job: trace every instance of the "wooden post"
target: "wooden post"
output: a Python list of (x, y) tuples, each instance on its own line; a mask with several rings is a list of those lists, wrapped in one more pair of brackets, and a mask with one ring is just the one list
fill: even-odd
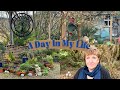
[(78, 40), (80, 40), (81, 36), (81, 28), (83, 25), (84, 20), (82, 19), (80, 23), (78, 23)]
[(81, 24), (78, 24), (78, 40), (80, 40), (81, 32), (81, 27), (80, 29)]
[(64, 11), (61, 19), (61, 39), (66, 39), (66, 24), (65, 17), (65, 13)]
[(64, 22), (62, 26), (62, 39), (65, 39), (66, 41), (66, 22)]
[(110, 19), (111, 17), (110, 22), (110, 41), (112, 44), (112, 22), (113, 20), (111, 15)]
[(51, 37), (51, 12), (49, 12), (50, 17), (49, 15), (49, 22), (50, 20), (49, 25), (49, 40), (51, 40), (50, 35)]

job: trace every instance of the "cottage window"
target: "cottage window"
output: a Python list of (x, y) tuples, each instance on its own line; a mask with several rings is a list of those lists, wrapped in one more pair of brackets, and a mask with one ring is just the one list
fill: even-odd
[(110, 15), (106, 15), (104, 19), (104, 25), (109, 27), (110, 25)]

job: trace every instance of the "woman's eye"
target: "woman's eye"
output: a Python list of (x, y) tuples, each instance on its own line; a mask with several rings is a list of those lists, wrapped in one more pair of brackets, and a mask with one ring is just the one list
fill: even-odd
[(90, 57), (87, 57), (87, 59), (90, 59)]
[(91, 57), (94, 59), (96, 59), (96, 57)]

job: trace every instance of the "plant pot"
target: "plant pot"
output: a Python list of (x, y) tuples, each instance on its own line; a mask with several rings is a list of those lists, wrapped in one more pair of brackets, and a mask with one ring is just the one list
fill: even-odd
[(32, 76), (35, 75), (34, 71), (28, 71), (28, 75), (30, 73), (32, 73)]
[(12, 70), (9, 70), (10, 73), (14, 73), (16, 71)]
[(3, 67), (3, 65), (1, 61), (0, 63), (0, 67)]
[(3, 73), (3, 69), (0, 69), (0, 73)]
[(29, 59), (27, 57), (23, 57), (22, 59), (22, 63), (24, 63)]
[(20, 76), (21, 75), (21, 71), (16, 72), (17, 75)]
[(45, 67), (53, 68), (54, 66), (50, 64), (45, 64)]
[(51, 65), (50, 64), (49, 68), (53, 68), (55, 66)]
[(26, 72), (23, 72), (19, 71), (15, 73), (19, 76), (22, 74), (26, 75)]
[(46, 66), (44, 67), (48, 67), (52, 65), (48, 63), (47, 63), (43, 64)]
[(3, 68), (3, 71), (8, 70), (8, 68)]

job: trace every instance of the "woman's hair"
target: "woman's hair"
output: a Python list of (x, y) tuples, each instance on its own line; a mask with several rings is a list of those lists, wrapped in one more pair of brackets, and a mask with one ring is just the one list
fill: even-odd
[(100, 53), (98, 49), (94, 46), (92, 46), (91, 44), (90, 49), (85, 50), (84, 53), (84, 60), (86, 56), (91, 55), (96, 55), (100, 60)]

